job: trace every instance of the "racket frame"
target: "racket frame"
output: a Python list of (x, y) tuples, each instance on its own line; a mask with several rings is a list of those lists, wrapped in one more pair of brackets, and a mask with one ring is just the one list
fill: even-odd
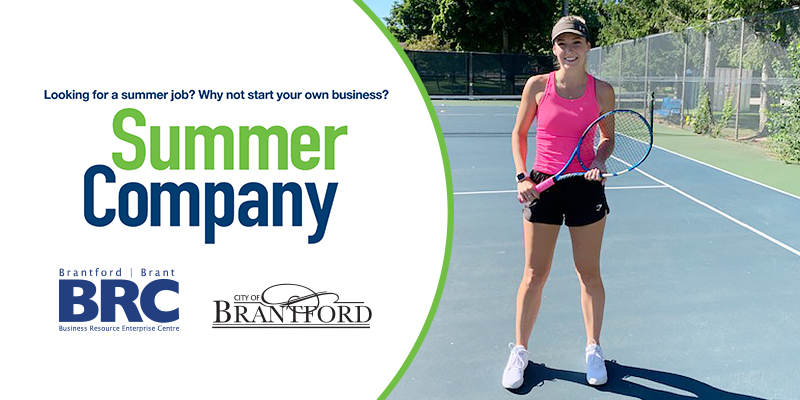
[[(561, 180), (584, 176), (588, 170), (580, 159), (579, 155), (583, 142), (596, 127), (599, 129), (598, 124), (605, 118), (612, 115), (620, 113), (629, 113), (639, 117), (648, 129), (649, 135), (649, 141), (647, 151), (637, 163), (633, 164), (625, 170), (611, 173), (606, 172), (601, 174), (602, 178), (622, 175), (636, 168), (645, 160), (652, 150), (653, 140), (653, 134), (652, 127), (642, 115), (635, 111), (624, 109), (610, 111), (595, 119), (584, 132), (581, 137), (578, 144), (569, 159), (561, 169), (556, 174), (533, 187), (539, 194), (551, 187), (557, 182)], [(566, 169), (571, 165), (577, 155), (579, 162), (582, 168), (587, 169), (587, 171), (570, 173), (565, 174)], [(594, 134), (590, 136), (594, 139)], [(613, 151), (611, 156), (613, 158)]]

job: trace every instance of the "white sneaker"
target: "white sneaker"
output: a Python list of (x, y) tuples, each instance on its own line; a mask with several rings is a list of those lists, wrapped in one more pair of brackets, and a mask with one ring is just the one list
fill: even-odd
[(527, 366), (530, 353), (522, 346), (516, 346), (512, 343), (509, 343), (509, 348), (511, 352), (502, 377), (502, 386), (508, 389), (517, 389), (522, 385), (524, 378), (524, 371)]
[(593, 343), (585, 348), (585, 360), (587, 368), (586, 379), (589, 384), (595, 386), (606, 384), (608, 378), (601, 346)]

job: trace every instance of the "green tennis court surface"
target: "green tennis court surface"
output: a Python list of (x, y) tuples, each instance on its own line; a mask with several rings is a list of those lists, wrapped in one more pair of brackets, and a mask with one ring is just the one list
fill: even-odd
[[(436, 316), (420, 351), (388, 399), (495, 399), (524, 397), (539, 399), (799, 399), (800, 343), (796, 336), (800, 330), (800, 198), (659, 148), (655, 149), (641, 169), (606, 182), (610, 208), (602, 254), (602, 267), (607, 299), (601, 342), (608, 361), (609, 381), (604, 387), (590, 387), (584, 382), (583, 349), (585, 338), (579, 298), (579, 284), (573, 265), (568, 231), (562, 228), (539, 318), (530, 341), (532, 355), (523, 388), (513, 393), (501, 387), (500, 378), (508, 356), (507, 344), (514, 340), (515, 299), (523, 264), (521, 212), (515, 196), (509, 134), (496, 135), (477, 125), (481, 119), (509, 125), (500, 108), (494, 116), (451, 118), (440, 118), (445, 131), (454, 184), (455, 219), (453, 247), (446, 285)], [(691, 137), (671, 142), (662, 134), (656, 136), (656, 145), (698, 147)]]

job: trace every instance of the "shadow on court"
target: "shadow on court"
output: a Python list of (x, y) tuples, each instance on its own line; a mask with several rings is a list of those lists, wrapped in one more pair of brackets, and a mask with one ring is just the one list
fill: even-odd
[[(685, 400), (689, 399), (710, 400), (766, 400), (761, 398), (724, 391), (689, 377), (673, 373), (621, 365), (614, 361), (606, 361), (609, 381), (603, 386), (593, 387), (599, 391), (613, 393), (643, 400)], [(585, 380), (585, 373), (550, 368), (543, 364), (529, 362), (525, 372), (525, 378), (523, 386), (509, 392), (520, 395), (525, 395), (531, 392), (535, 387), (543, 385), (547, 381), (566, 381), (584, 386), (591, 387)], [(635, 378), (640, 381), (648, 381), (664, 388), (664, 390), (652, 388), (626, 379)], [(678, 391), (687, 394), (674, 393)]]

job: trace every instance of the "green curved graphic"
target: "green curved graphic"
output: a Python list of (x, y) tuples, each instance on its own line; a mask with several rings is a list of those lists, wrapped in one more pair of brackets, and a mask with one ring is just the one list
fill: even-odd
[(448, 204), (448, 217), (447, 238), (442, 267), (438, 287), (435, 294), (434, 299), (423, 327), (407, 358), (395, 376), (378, 398), (380, 400), (385, 399), (398, 383), (412, 362), (429, 330), (439, 304), (445, 283), (451, 254), (454, 218), (454, 206), (452, 182), (449, 159), (442, 131), (432, 103), (424, 86), (414, 67), (397, 41), (375, 14), (360, 0), (353, 0), (370, 18), (381, 31), (392, 45), (408, 69), (416, 84), (426, 104), (436, 131), (444, 167)]

